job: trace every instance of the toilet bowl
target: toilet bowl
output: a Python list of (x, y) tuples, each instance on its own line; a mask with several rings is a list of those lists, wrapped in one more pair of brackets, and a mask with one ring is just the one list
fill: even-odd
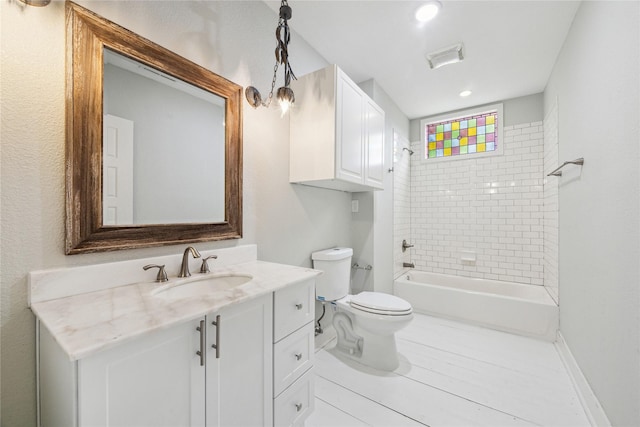
[(337, 334), (337, 340), (336, 349), (348, 357), (363, 364), (380, 370), (393, 371), (399, 366), (399, 362), (395, 338), (395, 333), (409, 324), (413, 318), (411, 305), (406, 301), (392, 295), (374, 292), (363, 292), (354, 296), (348, 295), (334, 302), (337, 309), (333, 319), (333, 324)]
[(316, 284), (316, 298), (335, 307), (332, 323), (336, 331), (337, 337), (336, 349), (348, 357), (373, 368), (388, 371), (394, 370), (399, 366), (399, 362), (395, 339), (395, 333), (408, 325), (413, 318), (412, 307), (407, 301), (392, 295), (376, 292), (362, 292), (356, 295), (349, 295), (352, 248), (334, 248), (312, 253), (313, 267), (325, 273), (318, 277)]

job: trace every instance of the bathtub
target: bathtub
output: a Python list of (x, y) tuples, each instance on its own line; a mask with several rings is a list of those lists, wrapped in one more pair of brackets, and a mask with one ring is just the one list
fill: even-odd
[(530, 285), (482, 279), (469, 278), (411, 270), (394, 280), (394, 294), (408, 301), (416, 312), (462, 321), (490, 328), (554, 342), (559, 324), (559, 312), (558, 307), (543, 286)]

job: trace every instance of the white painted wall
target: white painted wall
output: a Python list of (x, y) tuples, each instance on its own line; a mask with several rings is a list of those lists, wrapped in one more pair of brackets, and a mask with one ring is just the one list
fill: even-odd
[(567, 167), (559, 183), (559, 272), (560, 329), (577, 362), (614, 426), (640, 426), (640, 215), (640, 165), (639, 158), (640, 136), (639, 126), (640, 108), (640, 2), (587, 1), (581, 4), (550, 77), (545, 93), (545, 112), (550, 112), (557, 97), (559, 112), (559, 161), (585, 157), (585, 167)]
[[(2, 55), (1, 80), (1, 200), (0, 225), (2, 258), (0, 268), (2, 345), (2, 426), (34, 426), (36, 413), (34, 317), (27, 307), (27, 275), (29, 271), (57, 267), (83, 265), (180, 253), (183, 247), (176, 246), (69, 256), (64, 256), (65, 37), (64, 2), (55, 1), (45, 8), (25, 7), (20, 1), (0, 2)], [(244, 239), (196, 244), (202, 250), (229, 247), (244, 243), (257, 243), (261, 259), (298, 265), (311, 266), (310, 253), (319, 248), (351, 244), (350, 194), (288, 184), (288, 117), (281, 118), (276, 108), (254, 110), (244, 102)], [(192, 1), (100, 2), (84, 0), (81, 4), (114, 21), (243, 86), (254, 84), (264, 93), (270, 86), (274, 62), (273, 49), (277, 15), (262, 2), (210, 2)], [(327, 62), (294, 33), (290, 47), (293, 70), (301, 75), (326, 66)]]
[(24, 8), (17, 2), (0, 2), (1, 77), (0, 92), (2, 172), (0, 183), (2, 190), (2, 221), (0, 225), (0, 244), (3, 256), (0, 262), (0, 292), (2, 296), (1, 317), (2, 424), (9, 426), (35, 426), (35, 385), (34, 318), (26, 306), (27, 288), (26, 275), (28, 271), (56, 264), (51, 261), (57, 257), (59, 266), (66, 263), (63, 247), (64, 237), (64, 24), (63, 2), (52, 4), (49, 9)]

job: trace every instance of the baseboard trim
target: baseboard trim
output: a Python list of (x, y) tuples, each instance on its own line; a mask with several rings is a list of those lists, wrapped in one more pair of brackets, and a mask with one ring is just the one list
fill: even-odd
[(576, 390), (581, 403), (590, 422), (592, 427), (611, 427), (611, 423), (583, 374), (571, 352), (562, 334), (559, 331), (555, 346), (569, 375)]

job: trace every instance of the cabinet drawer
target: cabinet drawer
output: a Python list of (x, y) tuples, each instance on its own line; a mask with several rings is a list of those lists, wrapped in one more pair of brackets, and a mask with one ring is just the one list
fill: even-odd
[(313, 412), (315, 403), (314, 390), (314, 383), (315, 375), (312, 368), (299, 379), (295, 382), (274, 400), (274, 424), (276, 427), (283, 426), (302, 426), (306, 418)]
[(314, 349), (314, 329), (312, 321), (274, 345), (274, 396), (277, 396), (313, 365)]
[(314, 320), (315, 312), (315, 280), (312, 279), (307, 281), (278, 290), (274, 294), (274, 342), (278, 341), (304, 325)]

